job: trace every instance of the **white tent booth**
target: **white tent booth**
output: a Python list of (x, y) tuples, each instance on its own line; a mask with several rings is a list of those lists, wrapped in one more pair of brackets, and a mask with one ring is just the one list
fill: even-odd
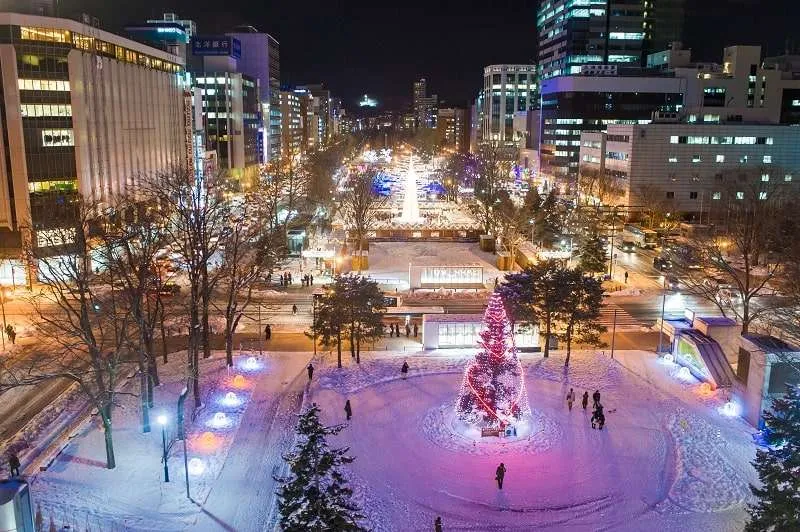
[[(476, 347), (479, 339), (479, 334), (483, 326), (483, 314), (423, 314), (422, 337), (423, 349), (428, 350), (450, 348)], [(521, 351), (536, 351), (540, 350), (538, 328), (534, 327), (525, 328), (521, 327), (514, 333), (516, 347)]]

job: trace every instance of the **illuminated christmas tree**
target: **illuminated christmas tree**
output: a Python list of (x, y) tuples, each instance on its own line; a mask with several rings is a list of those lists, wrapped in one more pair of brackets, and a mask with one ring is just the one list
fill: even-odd
[(530, 413), (521, 364), (518, 360), (511, 327), (500, 295), (495, 291), (489, 300), (489, 304), (484, 316), (484, 330), (480, 333), (479, 350), (474, 361), (466, 369), (461, 391), (456, 407), (459, 419), (471, 425), (482, 428), (502, 428), (512, 425)]

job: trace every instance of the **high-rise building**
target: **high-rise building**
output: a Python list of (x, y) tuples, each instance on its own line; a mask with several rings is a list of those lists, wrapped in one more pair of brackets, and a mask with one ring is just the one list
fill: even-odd
[[(0, 150), (5, 153), (0, 162), (0, 248), (17, 257), (24, 242), (40, 247), (52, 246), (53, 229), (74, 223), (74, 200), (79, 194), (102, 203), (137, 186), (139, 176), (192, 164), (191, 139), (191, 100), (185, 91), (182, 58), (77, 21), (16, 13), (0, 13)], [(10, 281), (11, 272), (4, 270), (0, 272), (0, 282)], [(17, 264), (16, 273), (20, 275), (27, 269)]]
[(190, 62), (196, 85), (200, 91), (202, 110), (202, 126), (195, 126), (203, 132), (206, 149), (216, 152), (219, 170), (237, 178), (250, 179), (257, 175), (259, 165), (262, 161), (264, 147), (260, 130), (262, 125), (261, 104), (258, 79), (240, 72), (238, 62), (242, 52), (242, 45), (239, 40), (228, 35), (201, 35), (193, 38)]
[(429, 96), (427, 90), (427, 82), (425, 78), (423, 78), (413, 83), (413, 111), (417, 128), (436, 128), (436, 123), (438, 103), (438, 97), (434, 94)]
[(328, 143), (332, 135), (331, 96), (330, 91), (325, 88), (323, 84), (313, 84), (298, 87), (298, 90), (306, 90), (311, 96), (309, 115), (309, 148), (322, 148)]
[(298, 94), (294, 91), (286, 90), (281, 90), (279, 95), (281, 118), (281, 157), (286, 158), (306, 151), (307, 143), (307, 138), (304, 138), (304, 125), (306, 118), (301, 111), (301, 98), (305, 93)]
[(536, 67), (532, 65), (490, 65), (484, 68), (484, 74), (483, 93), (478, 97), (479, 104), (480, 130), (477, 139), (478, 143), (487, 142), (511, 145), (516, 145), (520, 139), (514, 137), (513, 119), (516, 112), (529, 110), (539, 104), (536, 77)]
[(241, 41), (242, 49), (241, 56), (237, 63), (237, 71), (258, 81), (260, 96), (260, 111), (262, 118), (260, 133), (262, 137), (263, 152), (261, 156), (261, 163), (279, 157), (281, 142), (280, 91), (280, 51), (278, 41), (269, 34), (261, 32), (251, 26), (239, 26), (226, 34)]
[(537, 11), (538, 51), (539, 74), (542, 79), (563, 75), (580, 74), (585, 65), (612, 65), (620, 67), (641, 67), (648, 52), (664, 49), (669, 42), (681, 40), (684, 16), (684, 0), (542, 0)]
[(463, 153), (469, 151), (469, 114), (467, 109), (459, 108), (442, 108), (438, 110), (437, 125), (437, 137), (443, 145), (451, 148)]

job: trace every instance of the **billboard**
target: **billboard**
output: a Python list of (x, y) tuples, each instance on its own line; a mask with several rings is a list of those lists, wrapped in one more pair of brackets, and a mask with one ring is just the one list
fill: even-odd
[(192, 38), (192, 54), (198, 56), (229, 56), (237, 59), (241, 58), (241, 42), (237, 39), (229, 36), (221, 35), (211, 36), (198, 36)]

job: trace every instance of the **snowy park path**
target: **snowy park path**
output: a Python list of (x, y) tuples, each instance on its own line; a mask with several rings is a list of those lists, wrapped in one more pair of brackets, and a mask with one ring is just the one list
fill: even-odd
[(243, 417), (233, 445), (220, 474), (202, 507), (196, 530), (255, 531), (267, 530), (275, 499), (276, 484), (273, 478), (282, 463), (282, 454), (288, 450), (293, 440), (293, 430), (307, 380), (304, 369), (311, 354), (292, 353), (280, 356), (280, 363), (272, 365), (278, 373), (262, 375), (257, 383), (248, 407)]

